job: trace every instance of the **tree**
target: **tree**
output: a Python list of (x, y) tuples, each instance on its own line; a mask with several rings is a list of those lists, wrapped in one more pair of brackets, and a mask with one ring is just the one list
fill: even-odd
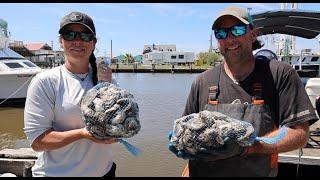
[(221, 55), (215, 52), (201, 52), (197, 55), (196, 64), (197, 65), (213, 65), (218, 62), (221, 62), (222, 60)]
[(132, 55), (130, 53), (126, 53), (124, 56), (124, 60), (126, 64), (130, 64), (134, 63), (134, 59)]

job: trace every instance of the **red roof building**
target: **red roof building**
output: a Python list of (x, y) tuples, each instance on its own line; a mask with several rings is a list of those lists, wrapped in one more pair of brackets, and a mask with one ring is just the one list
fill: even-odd
[(46, 50), (52, 50), (52, 46), (51, 48), (47, 43), (28, 43), (30, 44), (25, 44), (25, 47), (31, 51)]

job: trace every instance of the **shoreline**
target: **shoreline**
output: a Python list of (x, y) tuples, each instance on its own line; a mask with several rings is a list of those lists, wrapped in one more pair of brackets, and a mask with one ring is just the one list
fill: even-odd
[(159, 64), (155, 64), (151, 65), (151, 64), (146, 65), (142, 64), (112, 64), (108, 66), (112, 69), (112, 72), (127, 73), (201, 73), (209, 69), (214, 66), (204, 66), (186, 65), (177, 65)]
[(116, 69), (112, 68), (112, 72), (115, 73), (201, 73), (207, 70), (208, 69)]

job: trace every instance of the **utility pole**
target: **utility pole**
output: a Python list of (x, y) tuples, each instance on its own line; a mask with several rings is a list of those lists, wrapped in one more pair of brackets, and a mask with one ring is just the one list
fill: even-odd
[(250, 14), (251, 16), (250, 10), (251, 12), (252, 8), (247, 8), (249, 16)]
[(209, 53), (213, 52), (212, 51), (212, 42), (213, 30), (211, 30), (210, 38), (209, 42), (210, 40)]
[[(280, 47), (284, 53), (282, 54), (285, 56), (287, 56), (295, 53), (295, 36), (282, 34), (280, 38)], [(280, 9), (283, 10), (294, 10), (298, 9), (298, 3), (280, 3)]]
[(110, 61), (112, 58), (112, 39), (111, 42), (111, 52)]

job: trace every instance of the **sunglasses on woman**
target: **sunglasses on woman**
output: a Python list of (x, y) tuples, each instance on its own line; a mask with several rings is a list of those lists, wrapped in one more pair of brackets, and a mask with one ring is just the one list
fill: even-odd
[(78, 35), (79, 35), (80, 39), (86, 42), (92, 41), (94, 39), (94, 35), (92, 33), (80, 32), (68, 30), (65, 31), (61, 33), (63, 34), (61, 34), (63, 39), (67, 41), (71, 41), (75, 40)]
[(214, 32), (216, 39), (226, 39), (228, 35), (229, 30), (230, 31), (232, 35), (236, 37), (244, 35), (247, 33), (247, 25), (243, 24), (238, 24), (240, 25), (235, 25), (229, 28), (220, 28), (214, 29)]

